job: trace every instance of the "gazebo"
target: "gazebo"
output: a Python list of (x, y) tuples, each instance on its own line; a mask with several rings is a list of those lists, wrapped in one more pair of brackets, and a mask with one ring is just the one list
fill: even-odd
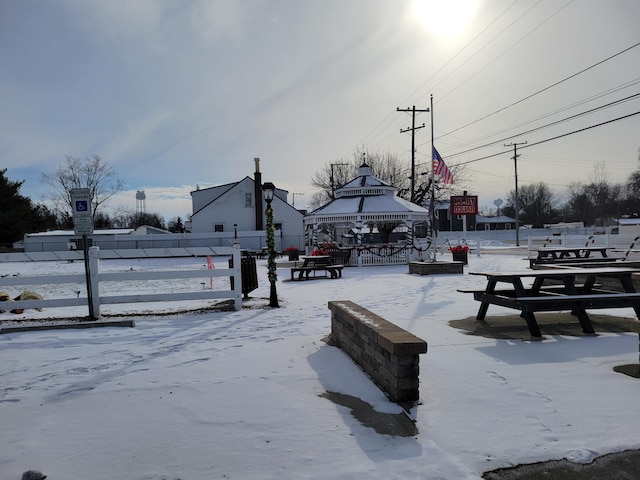
[[(426, 233), (430, 217), (429, 210), (396, 196), (397, 188), (373, 176), (371, 168), (364, 162), (359, 168), (357, 177), (335, 191), (335, 198), (328, 203), (305, 216), (303, 222), (307, 238), (307, 246), (309, 250), (328, 245), (352, 252), (349, 259), (352, 264), (374, 264), (407, 263), (412, 252), (426, 250), (415, 245), (413, 232), (419, 229)], [(370, 233), (368, 243), (363, 242), (363, 232)], [(375, 232), (378, 238), (376, 242), (371, 241)], [(397, 238), (393, 241), (389, 241), (393, 233)]]

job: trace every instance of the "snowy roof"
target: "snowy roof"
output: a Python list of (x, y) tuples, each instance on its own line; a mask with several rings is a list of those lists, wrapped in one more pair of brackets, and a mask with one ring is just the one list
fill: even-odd
[(344, 191), (354, 188), (371, 187), (390, 187), (395, 190), (393, 186), (379, 179), (372, 174), (372, 169), (365, 162), (359, 167), (358, 176), (343, 186), (342, 188), (338, 189), (336, 193), (340, 192), (344, 193)]
[(359, 169), (359, 175), (336, 191), (335, 199), (305, 216), (305, 223), (336, 222), (374, 221), (391, 221), (424, 220), (429, 218), (428, 210), (418, 205), (396, 196), (397, 189), (372, 175), (372, 170), (365, 162)]
[(618, 224), (621, 225), (636, 225), (640, 224), (640, 218), (621, 218), (619, 219), (618, 220)]
[[(74, 230), (53, 230), (51, 231), (40, 232), (25, 234), (29, 237), (48, 236), (69, 236), (76, 235)], [(131, 234), (134, 230), (130, 228), (124, 229), (114, 229), (94, 230), (92, 235), (114, 235)]]
[(502, 215), (498, 216), (490, 216), (476, 215), (476, 223), (512, 223), (516, 220), (507, 216)]

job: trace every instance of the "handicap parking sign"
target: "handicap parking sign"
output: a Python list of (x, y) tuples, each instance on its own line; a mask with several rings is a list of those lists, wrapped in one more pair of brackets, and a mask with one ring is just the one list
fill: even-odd
[(77, 189), (71, 189), (70, 191), (72, 203), (73, 212), (74, 216), (78, 215), (83, 216), (90, 216), (91, 214), (90, 192), (88, 188), (81, 188)]

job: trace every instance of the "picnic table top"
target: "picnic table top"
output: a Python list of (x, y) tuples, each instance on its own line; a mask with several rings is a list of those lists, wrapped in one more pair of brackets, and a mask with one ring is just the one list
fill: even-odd
[(469, 272), (470, 275), (477, 275), (491, 277), (501, 277), (505, 278), (512, 277), (549, 277), (587, 274), (590, 275), (610, 275), (623, 274), (640, 273), (640, 269), (631, 267), (597, 267), (593, 268), (559, 268), (537, 269), (532, 269), (517, 271), (496, 271), (474, 272)]
[(611, 247), (593, 245), (585, 246), (569, 246), (563, 245), (565, 246), (545, 246), (534, 249), (537, 251), (566, 251), (587, 250), (592, 250), (596, 251), (605, 250)]

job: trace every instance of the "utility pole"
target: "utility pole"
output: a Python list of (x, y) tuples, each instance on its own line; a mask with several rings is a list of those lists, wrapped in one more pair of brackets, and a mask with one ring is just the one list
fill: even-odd
[(411, 162), (412, 166), (411, 171), (411, 202), (415, 202), (415, 131), (425, 127), (424, 123), (416, 128), (415, 123), (416, 113), (422, 113), (429, 112), (431, 109), (416, 109), (415, 105), (410, 109), (403, 109), (397, 108), (397, 112), (412, 112), (412, 126), (405, 129), (401, 129), (399, 133), (411, 132)]
[(504, 144), (505, 147), (513, 146), (514, 156), (512, 157), (514, 161), (515, 179), (515, 206), (516, 228), (516, 246), (519, 246), (519, 203), (518, 184), (517, 163), (517, 159), (519, 156), (517, 153), (517, 145), (525, 145), (528, 143), (526, 142)]

